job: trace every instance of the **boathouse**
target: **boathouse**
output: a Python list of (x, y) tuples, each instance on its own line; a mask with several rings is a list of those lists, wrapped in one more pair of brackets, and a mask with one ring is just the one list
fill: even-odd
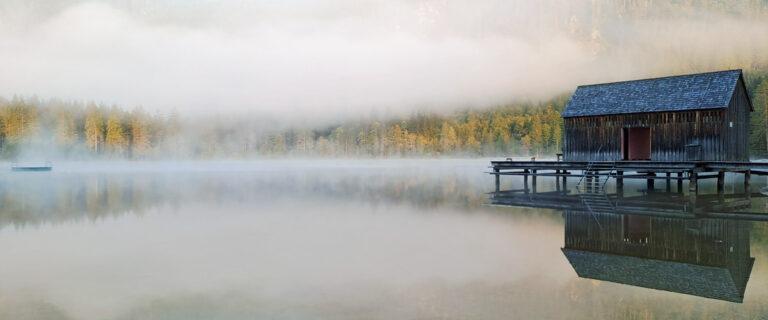
[(602, 161), (645, 160), (669, 162), (682, 161), (749, 161), (748, 143), (750, 116), (753, 107), (748, 96), (741, 69), (724, 71), (580, 86), (576, 90), (562, 114), (564, 121), (563, 161)]

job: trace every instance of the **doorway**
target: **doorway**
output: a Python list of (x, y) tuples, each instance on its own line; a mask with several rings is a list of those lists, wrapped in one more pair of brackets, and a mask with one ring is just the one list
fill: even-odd
[(623, 128), (621, 140), (621, 144), (622, 160), (650, 160), (651, 156), (651, 130), (647, 127), (643, 127), (639, 128)]

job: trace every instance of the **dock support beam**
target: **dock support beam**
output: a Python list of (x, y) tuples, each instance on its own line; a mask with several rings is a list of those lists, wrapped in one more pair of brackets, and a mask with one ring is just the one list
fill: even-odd
[[(563, 176), (562, 179), (562, 183), (563, 189), (567, 194), (568, 189), (567, 184), (567, 176)], [(563, 171), (566, 172), (568, 171)]]
[(691, 212), (695, 212), (696, 205), (697, 201), (698, 185), (698, 173), (695, 171), (689, 171), (689, 193), (688, 197), (690, 204)]
[(524, 170), (524, 176), (523, 174), (524, 180), (524, 192), (527, 193), (528, 193), (528, 176), (529, 170), (527, 169)]
[(617, 190), (619, 190), (623, 189), (623, 172), (622, 170), (618, 170), (616, 174), (617, 174), (616, 181), (616, 186)]
[(678, 172), (677, 175), (677, 189), (678, 193), (683, 193), (683, 172)]
[(671, 192), (671, 174), (670, 172), (666, 172), (666, 192)]
[(724, 189), (724, 181), (725, 173), (723, 170), (719, 170), (717, 176), (717, 192), (719, 193), (723, 193)]
[(499, 192), (500, 190), (500, 178), (499, 171), (500, 171), (498, 167), (494, 167), (493, 171), (495, 174), (495, 192)]
[(744, 180), (744, 192), (747, 194), (751, 193), (750, 192), (750, 184), (751, 174), (751, 170), (747, 170), (745, 171)]
[[(647, 180), (647, 189), (649, 192), (653, 191), (653, 190), (655, 186), (655, 180), (654, 178), (650, 178), (648, 179)], [(656, 172), (652, 172), (647, 174), (651, 177), (655, 177), (656, 176)]]
[(536, 176), (537, 170), (532, 170), (532, 190), (535, 194), (536, 193), (537, 185), (537, 174)]

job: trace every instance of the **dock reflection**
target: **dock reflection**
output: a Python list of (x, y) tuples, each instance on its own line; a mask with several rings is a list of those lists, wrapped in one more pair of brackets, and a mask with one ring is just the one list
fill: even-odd
[(579, 277), (739, 303), (743, 302), (745, 291), (754, 263), (750, 250), (750, 233), (753, 221), (767, 221), (768, 215), (749, 211), (754, 197), (760, 194), (727, 194), (697, 195), (693, 198), (677, 193), (651, 193), (627, 197), (620, 194), (605, 194), (611, 205), (591, 206), (583, 195), (559, 191), (538, 193), (501, 191), (491, 194), (490, 203), (496, 205), (557, 209), (563, 212), (565, 238), (562, 252)]

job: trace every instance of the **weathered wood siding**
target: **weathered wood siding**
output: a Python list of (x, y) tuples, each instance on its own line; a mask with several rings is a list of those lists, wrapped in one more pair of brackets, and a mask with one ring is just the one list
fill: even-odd
[(736, 161), (745, 161), (749, 160), (749, 145), (750, 107), (743, 80), (740, 76), (739, 83), (735, 89), (728, 108), (725, 113), (725, 118), (722, 124), (722, 143), (728, 146), (723, 155), (723, 160)]
[[(749, 161), (748, 145), (750, 108), (744, 85), (740, 83), (734, 91), (729, 107), (724, 109), (615, 115), (565, 118), (563, 152), (565, 161), (613, 161), (622, 160), (621, 140), (623, 128), (648, 127), (651, 131), (651, 161), (686, 161), (691, 160), (714, 161)], [(689, 159), (686, 149), (688, 144), (697, 144), (701, 146), (700, 159)]]

